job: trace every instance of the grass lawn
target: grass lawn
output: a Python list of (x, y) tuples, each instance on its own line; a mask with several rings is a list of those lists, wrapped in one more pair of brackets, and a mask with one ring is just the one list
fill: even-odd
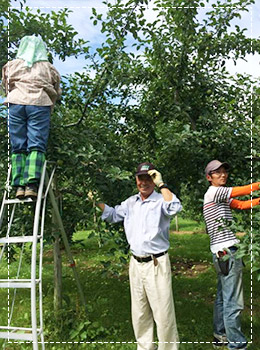
[(170, 230), (171, 228), (171, 230), (176, 232), (176, 219), (178, 223), (178, 228), (180, 232), (195, 233), (205, 233), (205, 226), (204, 222), (201, 222), (199, 223), (193, 220), (189, 219), (185, 219), (180, 216), (177, 216), (177, 220), (176, 217), (171, 222)]
[[(53, 310), (53, 266), (51, 245), (45, 245), (43, 273), (43, 300), (46, 350), (63, 349), (112, 349), (135, 350), (136, 346), (131, 323), (129, 286), (127, 266), (122, 269), (118, 262), (114, 261), (121, 273), (117, 275), (109, 273), (105, 274), (103, 264), (108, 258), (106, 253), (114, 244), (110, 242), (100, 249), (95, 238), (87, 239), (87, 232), (79, 232), (74, 236), (75, 242), (72, 246), (72, 252), (75, 259), (88, 306), (87, 316), (81, 309), (76, 287), (70, 267), (68, 267), (65, 254), (63, 260), (63, 277), (64, 301), (63, 320), (56, 319)], [(209, 251), (209, 240), (207, 235), (203, 234), (171, 234), (171, 247), (169, 251), (172, 265), (173, 289), (178, 327), (181, 344), (179, 350), (205, 350), (212, 349), (212, 315), (213, 305), (216, 289), (216, 276), (211, 263), (211, 255)], [(242, 328), (249, 340), (253, 338), (253, 343), (248, 346), (248, 350), (260, 350), (260, 290), (259, 285), (253, 275), (253, 332), (251, 336), (251, 314), (250, 287), (251, 279), (249, 265), (244, 270), (244, 287), (245, 309), (242, 315)], [(16, 307), (14, 315), (15, 324), (21, 326), (29, 326), (30, 318), (29, 293), (18, 289)], [(0, 306), (2, 311), (0, 315), (0, 324), (5, 324), (7, 320), (7, 291), (1, 290)], [(7, 344), (5, 349), (32, 349), (32, 344)], [(28, 275), (29, 267), (28, 256), (23, 271), (23, 279)], [(10, 268), (10, 274), (14, 274), (17, 263), (13, 263)], [(6, 272), (6, 268), (1, 266), (0, 274), (2, 279)], [(193, 225), (192, 232), (196, 231), (197, 224), (193, 222), (186, 225)], [(88, 339), (95, 339), (94, 343), (87, 344)]]

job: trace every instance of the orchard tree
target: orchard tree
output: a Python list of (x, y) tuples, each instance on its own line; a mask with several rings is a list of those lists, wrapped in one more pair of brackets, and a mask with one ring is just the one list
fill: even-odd
[[(102, 45), (90, 56), (84, 40), (75, 41), (76, 31), (65, 23), (69, 10), (32, 14), (21, 0), (21, 10), (12, 10), (10, 15), (13, 22), (12, 45), (17, 46), (20, 35), (31, 34), (37, 29), (47, 44), (52, 56), (56, 54), (61, 58), (82, 53), (88, 59), (85, 70), (62, 78), (63, 93), (61, 102), (56, 106), (52, 118), (52, 127), (47, 158), (58, 161), (58, 187), (62, 191), (64, 220), (70, 236), (78, 227), (102, 231), (102, 239), (110, 239), (111, 233), (101, 224), (95, 208), (95, 201), (101, 199), (113, 205), (119, 202), (135, 191), (133, 174), (137, 163), (146, 160), (151, 161), (162, 171), (165, 180), (180, 197), (184, 205), (184, 214), (201, 219), (203, 195), (207, 186), (203, 170), (208, 161), (215, 158), (229, 162), (232, 166), (229, 185), (240, 185), (251, 182), (250, 173), (251, 161), (254, 171), (253, 182), (258, 171), (259, 151), (259, 102), (257, 97), (259, 93), (259, 81), (245, 74), (230, 75), (226, 67), (227, 60), (245, 59), (246, 55), (260, 52), (259, 39), (248, 39), (245, 29), (233, 24), (253, 4), (254, 0), (216, 1), (206, 11), (202, 20), (198, 10), (206, 3), (198, 0), (155, 0), (152, 4), (146, 0), (117, 0), (115, 4), (106, 0), (107, 11), (106, 19), (94, 8), (92, 18), (94, 26), (100, 21), (105, 39)], [(7, 146), (4, 125), (1, 123), (1, 157), (1, 161), (6, 158)], [(146, 11), (152, 7), (157, 19), (151, 21)], [(251, 152), (251, 125), (253, 129), (254, 148)], [(248, 213), (243, 213), (243, 222), (250, 220)], [(2, 23), (6, 39), (6, 19)], [(3, 17), (7, 19), (6, 8)]]
[[(201, 187), (200, 182), (204, 166), (211, 157), (223, 158), (235, 165), (246, 161), (245, 156), (250, 154), (250, 145), (248, 132), (250, 125), (250, 90), (254, 81), (246, 76), (230, 76), (226, 69), (226, 60), (233, 58), (234, 62), (250, 53), (259, 52), (259, 40), (252, 40), (245, 35), (245, 30), (238, 27), (228, 31), (233, 19), (239, 17), (253, 1), (237, 1), (236, 3), (228, 1), (224, 4), (216, 3), (201, 23), (197, 16), (201, 1), (188, 1), (155, 1), (156, 20), (151, 23), (145, 15), (146, 1), (140, 1), (137, 10), (132, 12), (128, 32), (135, 41), (133, 45), (138, 48), (137, 54), (127, 54), (126, 43), (127, 37), (122, 38), (121, 33), (124, 18), (129, 18), (129, 9), (138, 1), (129, 1), (124, 7), (119, 0), (116, 5), (108, 4), (110, 16), (106, 22), (102, 22), (103, 30), (107, 36), (106, 44), (101, 49), (112, 61), (117, 54), (119, 64), (110, 81), (111, 86), (122, 92), (122, 101), (136, 97), (138, 103), (128, 112), (123, 127), (129, 134), (136, 133), (136, 129), (131, 128), (133, 122), (139, 132), (138, 138), (144, 141), (137, 144), (138, 151), (158, 161), (162, 166), (166, 165), (169, 181), (176, 186), (181, 187), (173, 179), (181, 179), (184, 184), (192, 183), (192, 187)], [(237, 144), (242, 141), (243, 145), (243, 152), (237, 152)], [(120, 50), (115, 50), (115, 40), (119, 42)], [(136, 90), (135, 97), (129, 90)], [(249, 176), (246, 168), (243, 176)]]
[(76, 39), (77, 32), (75, 30), (67, 21), (68, 15), (72, 11), (66, 8), (56, 11), (52, 11), (49, 13), (45, 13), (38, 9), (34, 14), (31, 8), (26, 5), (26, 0), (16, 0), (11, 8), (11, 0), (0, 1), (0, 30), (1, 34), (0, 41), (1, 50), (0, 55), (0, 68), (10, 59), (14, 58), (21, 39), (24, 35), (41, 35), (42, 39), (46, 43), (50, 61), (52, 62), (54, 55), (64, 61), (69, 56), (77, 56), (81, 54), (88, 54), (89, 47), (86, 45), (86, 41), (82, 39)]
[[(218, 159), (229, 162), (232, 167), (229, 185), (241, 185), (257, 180), (259, 140), (258, 141), (259, 107), (258, 95), (259, 89), (259, 81), (245, 74), (230, 75), (226, 67), (227, 59), (236, 63), (238, 59), (245, 59), (246, 55), (260, 52), (260, 40), (246, 37), (246, 29), (233, 24), (234, 19), (239, 19), (254, 1), (249, 0), (229, 1), (216, 1), (207, 12), (203, 20), (199, 20), (198, 12), (203, 3), (197, 0), (190, 1), (154, 1), (154, 9), (158, 14), (152, 23), (145, 14), (149, 1), (132, 1), (125, 2), (118, 0), (116, 4), (106, 3), (109, 9), (107, 19), (103, 21), (93, 9), (94, 22), (100, 20), (102, 24), (102, 31), (106, 34), (107, 40), (98, 51), (101, 57), (105, 57), (104, 65), (117, 59), (109, 81), (109, 88), (120, 97), (119, 110), (125, 105), (124, 121), (119, 127), (119, 134), (132, 158), (140, 161), (144, 159), (151, 160), (164, 172), (167, 183), (181, 196), (184, 206), (184, 213), (201, 218), (202, 208), (202, 199), (207, 187), (203, 170), (210, 159)], [(249, 223), (251, 215), (247, 212), (240, 215), (240, 221)], [(255, 149), (251, 150), (251, 126), (256, 132), (253, 137)], [(250, 174), (251, 162), (254, 170), (253, 179)], [(255, 237), (256, 247), (259, 246), (259, 238)], [(128, 47), (132, 41), (132, 51)], [(260, 251), (255, 249), (256, 256)]]

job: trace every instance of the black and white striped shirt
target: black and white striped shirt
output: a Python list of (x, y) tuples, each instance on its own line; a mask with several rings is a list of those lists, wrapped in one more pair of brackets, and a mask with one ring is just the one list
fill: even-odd
[(210, 186), (204, 197), (203, 215), (206, 223), (207, 231), (210, 237), (210, 246), (212, 253), (216, 253), (218, 251), (231, 246), (239, 242), (234, 233), (229, 229), (228, 225), (232, 220), (232, 215), (230, 205), (231, 201), (230, 197), (232, 189), (231, 187), (222, 187)]

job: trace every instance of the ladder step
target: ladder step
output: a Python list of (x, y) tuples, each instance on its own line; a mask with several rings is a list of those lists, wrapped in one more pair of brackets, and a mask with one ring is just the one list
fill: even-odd
[[(32, 281), (29, 279), (0, 279), (0, 288), (31, 288), (32, 286)], [(37, 284), (41, 281), (38, 279), (36, 279), (35, 282)]]
[(6, 205), (7, 204), (13, 204), (34, 203), (37, 201), (30, 198), (28, 198), (26, 199), (21, 200), (17, 199), (8, 199), (4, 200), (4, 204)]
[[(0, 327), (1, 331), (0, 331), (0, 339), (5, 339), (22, 340), (26, 340), (33, 341), (32, 328), (12, 327)], [(42, 330), (41, 329), (37, 329), (37, 335), (39, 336), (42, 332)], [(6, 330), (4, 331), (1, 330)]]
[(4, 332), (0, 332), (0, 339), (5, 339), (20, 340), (24, 340), (33, 341), (33, 338), (32, 333), (18, 333)]
[[(33, 242), (33, 240), (34, 236), (15, 236), (17, 237), (1, 238), (0, 239), (0, 244), (4, 244), (6, 243), (10, 244), (15, 243), (20, 243)], [(41, 237), (41, 235), (38, 235), (37, 238), (40, 239)]]

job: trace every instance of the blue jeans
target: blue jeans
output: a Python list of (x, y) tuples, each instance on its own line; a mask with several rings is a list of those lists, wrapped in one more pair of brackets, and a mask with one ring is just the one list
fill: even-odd
[(37, 106), (29, 105), (9, 104), (9, 131), (12, 148), (12, 153), (28, 153), (34, 150), (39, 151), (45, 153), (49, 134), (50, 123), (51, 107), (49, 106)]
[(223, 275), (220, 271), (216, 254), (213, 254), (213, 260), (214, 266), (218, 274), (217, 293), (214, 308), (214, 333), (218, 335), (226, 335), (228, 340), (229, 344), (227, 345), (229, 349), (246, 349), (247, 341), (241, 330), (240, 314), (244, 306), (243, 299), (242, 272), (243, 264), (242, 259), (235, 259), (234, 257), (235, 249), (232, 247), (229, 252), (229, 273), (227, 276)]

